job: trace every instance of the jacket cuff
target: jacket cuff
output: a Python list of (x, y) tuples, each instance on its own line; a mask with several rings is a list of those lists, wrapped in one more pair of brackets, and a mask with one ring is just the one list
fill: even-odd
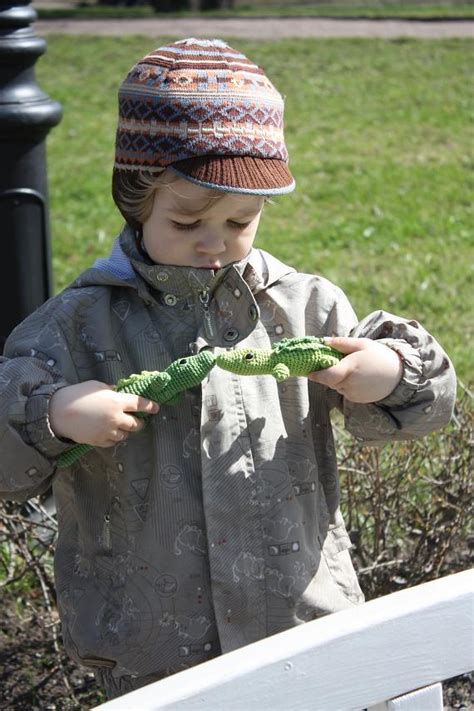
[(377, 343), (383, 343), (396, 352), (400, 358), (403, 366), (403, 373), (400, 381), (393, 391), (386, 397), (374, 404), (384, 407), (390, 408), (408, 405), (420, 389), (423, 373), (423, 366), (421, 357), (418, 351), (406, 341), (401, 339), (377, 339)]
[(49, 405), (52, 395), (58, 390), (68, 385), (65, 381), (60, 383), (42, 385), (33, 391), (30, 395), (26, 404), (25, 411), (25, 422), (23, 428), (26, 442), (35, 447), (41, 454), (50, 459), (55, 458), (76, 444), (71, 440), (65, 440), (57, 437), (51, 429), (49, 417)]

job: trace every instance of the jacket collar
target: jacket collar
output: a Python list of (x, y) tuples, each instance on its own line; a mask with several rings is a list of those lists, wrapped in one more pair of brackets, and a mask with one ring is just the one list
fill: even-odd
[(254, 248), (245, 258), (238, 262), (229, 265), (217, 271), (204, 269), (155, 264), (143, 251), (138, 248), (136, 232), (126, 225), (112, 250), (112, 257), (117, 248), (127, 257), (131, 266), (152, 288), (162, 292), (171, 293), (177, 296), (184, 296), (204, 290), (208, 290), (212, 293), (223, 280), (231, 273), (238, 274), (245, 282), (248, 288), (255, 294), (276, 282), (284, 276), (296, 270), (290, 267), (263, 250)]
[(76, 288), (96, 285), (123, 286), (136, 289), (139, 296), (148, 306), (158, 302), (167, 308), (182, 308), (184, 304), (200, 311), (197, 320), (200, 325), (195, 344), (196, 351), (207, 346), (232, 347), (251, 334), (259, 323), (259, 309), (255, 296), (294, 270), (263, 250), (253, 249), (244, 260), (228, 265), (219, 271), (155, 264), (138, 248), (135, 231), (126, 226), (115, 242), (109, 257), (96, 260), (93, 266), (78, 277), (71, 286)]
[(130, 261), (133, 268), (142, 278), (145, 282), (155, 290), (163, 294), (172, 295), (178, 298), (194, 297), (206, 291), (212, 295), (223, 281), (228, 277), (230, 272), (235, 272), (241, 276), (245, 269), (249, 256), (237, 263), (230, 264), (219, 270), (157, 264), (151, 261), (144, 250), (139, 249), (136, 234), (131, 228), (127, 227), (122, 231), (119, 239), (121, 248)]

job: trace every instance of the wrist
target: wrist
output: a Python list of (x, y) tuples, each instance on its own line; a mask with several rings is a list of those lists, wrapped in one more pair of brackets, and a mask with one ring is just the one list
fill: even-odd
[(393, 371), (393, 386), (389, 393), (387, 397), (397, 388), (401, 381), (403, 377), (404, 371), (404, 363), (403, 359), (401, 355), (396, 349), (392, 348), (390, 344), (384, 343), (384, 345), (388, 348), (391, 355), (391, 359)]
[(417, 393), (422, 375), (422, 362), (418, 350), (405, 340), (401, 339), (384, 339), (380, 341), (396, 354), (400, 361), (402, 369), (402, 373), (399, 381), (391, 393), (378, 403), (386, 407), (405, 407), (415, 395)]
[(41, 385), (33, 391), (27, 401), (25, 411), (24, 436), (26, 442), (36, 448), (40, 453), (49, 458), (54, 458), (58, 456), (72, 443), (70, 441), (66, 441), (52, 428), (50, 418), (50, 406), (52, 398), (61, 390), (68, 386), (62, 382), (60, 383)]
[(48, 416), (50, 428), (54, 435), (59, 438), (65, 440), (70, 440), (69, 434), (66, 427), (67, 420), (66, 413), (66, 402), (68, 386), (65, 386), (55, 391), (49, 401)]

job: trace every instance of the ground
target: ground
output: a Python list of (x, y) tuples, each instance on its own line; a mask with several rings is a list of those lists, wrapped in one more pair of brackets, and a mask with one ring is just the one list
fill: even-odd
[(18, 615), (18, 606), (23, 609), (23, 602), (6, 592), (2, 597), (2, 628), (0, 632), (0, 709), (19, 711), (68, 711), (74, 709), (91, 709), (104, 700), (97, 687), (93, 673), (85, 668), (79, 668), (62, 653), (61, 664), (55, 649), (51, 628), (44, 627), (25, 607)]

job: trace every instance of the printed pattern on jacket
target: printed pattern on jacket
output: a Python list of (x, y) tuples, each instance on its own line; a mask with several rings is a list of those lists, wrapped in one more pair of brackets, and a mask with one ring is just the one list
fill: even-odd
[[(98, 668), (112, 696), (317, 617), (364, 601), (349, 555), (350, 542), (339, 509), (339, 484), (329, 410), (336, 406), (344, 411), (346, 428), (369, 443), (420, 436), (448, 422), (455, 393), (454, 370), (441, 348), (419, 324), (379, 311), (358, 322), (343, 292), (323, 278), (298, 273), (261, 250), (253, 250), (247, 259), (218, 271), (154, 265), (139, 255), (131, 230), (125, 229), (109, 260), (100, 260), (58, 296), (49, 301), (12, 333), (0, 364), (0, 492), (2, 497), (21, 500), (37, 494), (52, 484), (58, 509), (59, 531), (55, 562), (59, 606), (66, 648), (78, 661)], [(163, 406), (144, 430), (112, 448), (92, 450), (69, 469), (55, 473), (55, 459), (71, 445), (56, 438), (48, 425), (48, 401), (57, 388), (89, 379), (110, 383), (139, 370), (164, 370), (175, 358), (208, 348), (250, 347), (267, 348), (283, 337), (349, 335), (381, 339), (402, 355), (405, 373), (397, 389), (381, 403), (357, 406), (305, 378), (291, 378), (278, 384), (272, 376), (241, 377), (214, 367), (200, 387), (186, 392), (179, 406)]]

